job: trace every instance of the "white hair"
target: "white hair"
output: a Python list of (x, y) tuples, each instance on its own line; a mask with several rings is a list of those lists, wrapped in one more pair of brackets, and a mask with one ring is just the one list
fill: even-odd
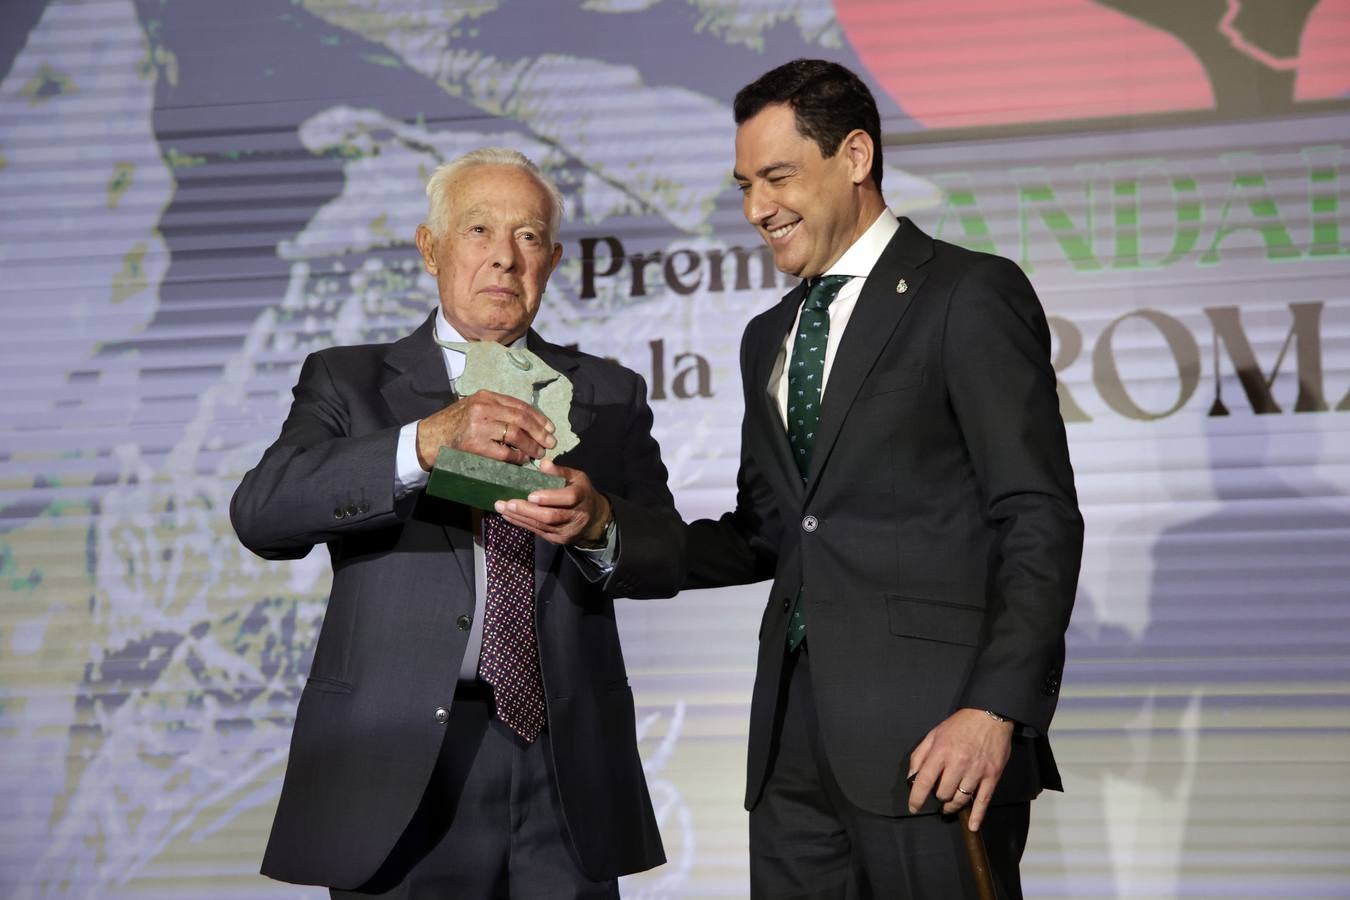
[(561, 224), (564, 200), (560, 190), (528, 157), (516, 150), (499, 147), (485, 147), (468, 152), (438, 167), (429, 178), (426, 188), (429, 205), (426, 225), (435, 237), (442, 237), (449, 226), (452, 200), (451, 189), (456, 178), (472, 167), (488, 165), (511, 166), (524, 170), (537, 180), (548, 195), (551, 206), (548, 223), (550, 240), (556, 240)]

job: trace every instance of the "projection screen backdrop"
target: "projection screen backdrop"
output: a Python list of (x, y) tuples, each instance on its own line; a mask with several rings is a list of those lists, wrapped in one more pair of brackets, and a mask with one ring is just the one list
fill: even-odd
[[(733, 502), (741, 410), (737, 350), (742, 324), (789, 289), (742, 218), (731, 175), (733, 92), (767, 68), (800, 55), (834, 58), (865, 75), (883, 107), (889, 204), (941, 238), (1011, 257), (1028, 271), (1053, 320), (1055, 361), (1089, 537), (1054, 736), (1068, 790), (1037, 801), (1023, 875), (1031, 898), (1350, 897), (1350, 0), (1021, 0), (231, 0), (6, 0), (0, 7), (0, 251), (4, 395), (0, 413), (0, 894), (9, 897), (322, 897), (322, 891), (272, 884), (256, 874), (329, 579), (323, 551), (291, 564), (261, 562), (236, 544), (225, 513), (231, 490), (278, 430), (303, 355), (320, 346), (391, 339), (415, 327), (435, 301), (411, 241), (432, 167), (479, 144), (515, 146), (546, 167), (566, 192), (565, 255), (536, 325), (552, 340), (617, 358), (646, 376), (676, 500), (685, 518), (718, 514)], [(638, 704), (641, 747), (671, 861), (622, 885), (630, 897), (746, 897), (746, 817), (739, 804), (755, 638), (764, 585), (620, 605), (624, 648)]]

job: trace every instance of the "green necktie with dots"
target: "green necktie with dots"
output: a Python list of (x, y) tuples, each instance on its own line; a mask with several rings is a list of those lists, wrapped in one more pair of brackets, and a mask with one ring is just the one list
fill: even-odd
[[(807, 478), (819, 415), (829, 323), (828, 307), (849, 280), (849, 276), (830, 275), (818, 278), (810, 285), (801, 312), (788, 372), (788, 393), (786, 411), (788, 437), (793, 456), (803, 481)], [(797, 649), (804, 638), (806, 629), (799, 592), (793, 603), (787, 630), (787, 643), (789, 651)]]

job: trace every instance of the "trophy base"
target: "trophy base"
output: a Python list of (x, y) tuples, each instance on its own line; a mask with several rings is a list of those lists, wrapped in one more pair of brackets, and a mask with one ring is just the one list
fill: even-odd
[(426, 491), (433, 496), (490, 511), (497, 500), (524, 499), (534, 490), (558, 488), (565, 485), (565, 479), (559, 476), (545, 474), (529, 466), (519, 466), (442, 446), (430, 474)]

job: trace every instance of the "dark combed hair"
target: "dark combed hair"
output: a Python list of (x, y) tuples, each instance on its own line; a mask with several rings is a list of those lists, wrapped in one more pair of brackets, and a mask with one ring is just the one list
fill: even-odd
[(845, 136), (855, 129), (861, 129), (871, 137), (874, 147), (871, 176), (877, 188), (881, 187), (883, 170), (879, 113), (873, 96), (864, 82), (851, 70), (834, 62), (816, 59), (796, 59), (771, 70), (737, 92), (733, 106), (735, 123), (739, 126), (769, 105), (786, 103), (794, 112), (796, 127), (800, 134), (816, 143), (823, 157), (832, 157), (838, 150)]

